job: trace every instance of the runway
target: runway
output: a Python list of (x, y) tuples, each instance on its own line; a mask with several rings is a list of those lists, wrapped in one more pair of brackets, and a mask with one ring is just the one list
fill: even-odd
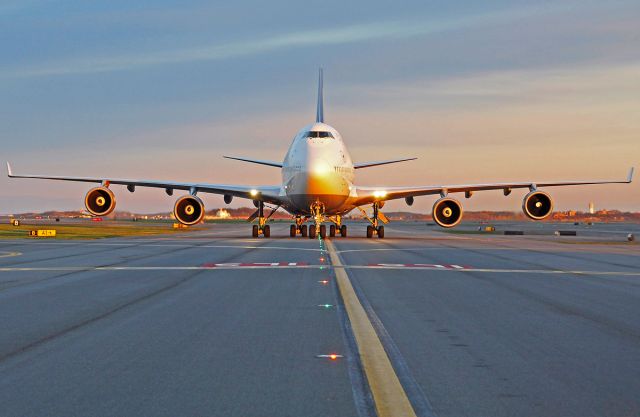
[(275, 223), (271, 239), (251, 239), (248, 225), (215, 224), (205, 231), (182, 235), (85, 241), (0, 240), (0, 413), (4, 416), (403, 416), (640, 416), (640, 245), (573, 237), (446, 234), (420, 223), (391, 223), (384, 239), (365, 239), (364, 223), (350, 224), (349, 237), (327, 241), (288, 237), (288, 224)]

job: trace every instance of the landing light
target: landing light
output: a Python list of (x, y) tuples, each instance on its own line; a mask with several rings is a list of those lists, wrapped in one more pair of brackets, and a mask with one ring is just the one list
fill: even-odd
[(383, 198), (387, 196), (387, 192), (382, 190), (376, 190), (378, 191), (374, 191), (373, 196), (376, 198)]
[(250, 190), (250, 194), (253, 198), (254, 197), (258, 195), (258, 190), (254, 189)]

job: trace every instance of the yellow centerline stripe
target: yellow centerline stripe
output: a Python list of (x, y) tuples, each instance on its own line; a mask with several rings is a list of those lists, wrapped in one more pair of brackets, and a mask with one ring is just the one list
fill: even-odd
[(333, 244), (330, 240), (325, 240), (330, 259), (335, 268), (336, 281), (355, 337), (362, 365), (373, 396), (378, 417), (417, 417), (377, 334), (358, 298)]

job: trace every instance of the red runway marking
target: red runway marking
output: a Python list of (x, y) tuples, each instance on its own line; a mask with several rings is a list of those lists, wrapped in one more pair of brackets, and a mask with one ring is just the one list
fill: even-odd
[(302, 262), (276, 262), (272, 263), (206, 263), (201, 266), (207, 268), (226, 267), (287, 267), (306, 266), (309, 264)]

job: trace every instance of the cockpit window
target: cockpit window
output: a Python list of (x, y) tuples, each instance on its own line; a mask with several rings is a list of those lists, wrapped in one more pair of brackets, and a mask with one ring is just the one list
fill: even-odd
[(334, 138), (331, 132), (321, 131), (311, 131), (307, 132), (303, 135), (304, 137), (313, 138)]

